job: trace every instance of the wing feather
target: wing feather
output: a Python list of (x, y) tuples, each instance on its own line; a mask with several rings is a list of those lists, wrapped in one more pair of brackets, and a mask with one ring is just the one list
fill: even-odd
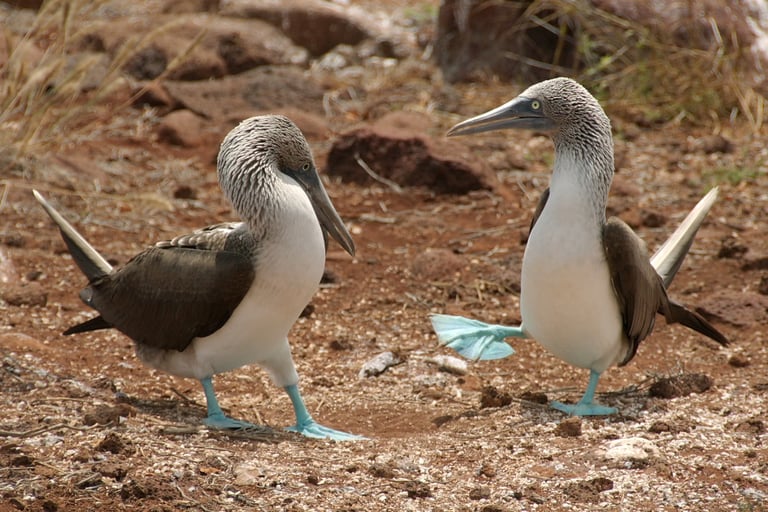
[(254, 266), (248, 251), (216, 250), (217, 247), (241, 243), (243, 240), (228, 241), (218, 235), (211, 237), (200, 236), (196, 241), (179, 239), (176, 245), (168, 243), (149, 248), (132, 259), (126, 265), (110, 274), (92, 282), (82, 295), (88, 304), (99, 312), (104, 321), (124, 333), (138, 343), (162, 349), (184, 350), (194, 338), (208, 336), (223, 326), (248, 291), (255, 276)]
[(634, 357), (640, 342), (650, 334), (654, 326), (656, 313), (665, 308), (667, 301), (666, 292), (660, 278), (649, 261), (649, 256), (644, 242), (620, 219), (613, 217), (608, 220), (603, 231), (603, 242), (612, 284), (616, 294), (622, 316), (624, 332), (630, 344), (629, 350), (622, 364), (625, 364)]

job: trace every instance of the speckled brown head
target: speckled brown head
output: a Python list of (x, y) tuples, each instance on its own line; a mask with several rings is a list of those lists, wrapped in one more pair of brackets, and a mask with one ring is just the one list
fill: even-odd
[(354, 254), (355, 250), (353, 241), (326, 192), (317, 172), (308, 143), (298, 127), (287, 117), (279, 115), (266, 115), (248, 118), (235, 127), (223, 140), (217, 160), (219, 181), (223, 191), (242, 218), (254, 225), (269, 223), (276, 209), (275, 204), (280, 198), (274, 191), (282, 173), (300, 185), (309, 198), (321, 225), (348, 253)]

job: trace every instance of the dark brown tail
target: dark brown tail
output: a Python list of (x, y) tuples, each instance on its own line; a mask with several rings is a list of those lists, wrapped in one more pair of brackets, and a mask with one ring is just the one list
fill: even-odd
[(76, 325), (69, 328), (63, 332), (64, 335), (68, 335), (85, 332), (103, 329), (108, 329), (114, 327), (101, 317), (102, 316), (98, 316), (91, 319)]
[(689, 310), (682, 305), (669, 299), (669, 315), (667, 318), (668, 323), (679, 323), (708, 337), (726, 347), (729, 343), (728, 339), (698, 313)]

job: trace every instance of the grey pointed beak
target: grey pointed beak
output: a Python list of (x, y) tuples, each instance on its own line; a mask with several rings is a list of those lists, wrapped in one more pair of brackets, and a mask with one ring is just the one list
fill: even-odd
[(467, 135), (503, 129), (522, 129), (546, 131), (556, 128), (554, 124), (540, 109), (540, 101), (520, 96), (502, 105), (487, 112), (458, 123), (447, 132), (446, 136)]
[(317, 217), (322, 227), (329, 233), (332, 238), (338, 242), (345, 251), (354, 257), (355, 251), (355, 246), (351, 236), (343, 222), (334, 207), (321, 181), (317, 171), (314, 167), (306, 171), (292, 171), (287, 173), (299, 183), (307, 194), (312, 204)]

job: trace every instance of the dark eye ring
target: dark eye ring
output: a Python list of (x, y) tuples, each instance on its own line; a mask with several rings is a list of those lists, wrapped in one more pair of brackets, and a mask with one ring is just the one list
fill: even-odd
[(302, 167), (302, 170), (305, 171), (305, 172), (310, 170), (311, 166), (309, 163), (305, 163)]

